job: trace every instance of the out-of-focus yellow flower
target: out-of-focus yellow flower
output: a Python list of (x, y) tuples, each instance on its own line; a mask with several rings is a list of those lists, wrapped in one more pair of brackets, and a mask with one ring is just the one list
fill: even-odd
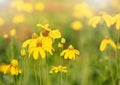
[(46, 54), (45, 51), (42, 46), (43, 46), (43, 44), (41, 40), (42, 39), (38, 39), (35, 46), (33, 46), (29, 48), (28, 47), (29, 57), (32, 53), (34, 59), (37, 60), (40, 53), (42, 59), (45, 59), (46, 58)]
[(58, 43), (58, 47), (61, 48), (63, 48), (63, 44), (62, 43)]
[(15, 59), (13, 59), (10, 64), (6, 65), (8, 64), (4, 64), (0, 66), (0, 71), (4, 73), (5, 74), (9, 73), (9, 72), (13, 75), (17, 75), (21, 73), (22, 72), (20, 68), (18, 66), (18, 61)]
[(22, 23), (26, 20), (25, 19), (24, 15), (20, 14), (19, 14), (15, 16), (14, 15), (12, 22), (16, 24), (21, 23)]
[(25, 49), (21, 49), (21, 56), (25, 56), (26, 54), (26, 50)]
[(26, 48), (29, 44), (29, 47), (36, 46), (36, 43), (39, 38), (39, 36), (35, 33), (32, 34), (32, 39), (29, 39), (23, 42), (22, 47), (22, 48)]
[(39, 2), (37, 3), (36, 3), (34, 8), (36, 9), (34, 10), (43, 11), (45, 7), (44, 4), (45, 3)]
[(42, 36), (47, 37), (51, 37), (53, 39), (60, 38), (61, 36), (61, 34), (59, 30), (58, 29), (54, 30), (52, 30), (49, 28), (49, 24), (41, 25), (42, 24), (37, 24), (38, 27), (42, 27), (43, 29), (42, 33), (41, 34)]
[(23, 0), (13, 0), (11, 3), (11, 7), (12, 7), (19, 11), (23, 11), (24, 5), (24, 4)]
[(74, 9), (73, 16), (76, 18), (81, 18), (85, 17), (89, 18), (93, 16), (93, 12), (92, 11), (88, 5), (87, 3), (83, 2), (78, 4), (77, 4)]
[(8, 38), (8, 34), (4, 34), (3, 36), (5, 39)]
[(71, 27), (75, 30), (81, 30), (83, 26), (81, 22), (79, 21), (74, 21), (73, 23), (72, 21)]
[(78, 50), (74, 49), (72, 45), (69, 45), (69, 47), (61, 52), (60, 56), (64, 56), (64, 59), (68, 59), (75, 60), (76, 58), (80, 53)]
[(61, 42), (63, 45), (66, 41), (66, 39), (65, 38), (61, 38)]
[(30, 14), (33, 10), (33, 7), (31, 3), (26, 2), (26, 3), (23, 4), (23, 10), (26, 12), (30, 12)]
[(101, 21), (101, 17), (99, 16), (95, 16), (93, 17), (89, 20), (88, 24), (94, 28), (96, 28), (96, 25)]
[(0, 26), (4, 25), (5, 22), (4, 21), (1, 17), (0, 19)]
[(67, 73), (68, 71), (67, 72), (67, 67), (59, 65), (60, 66), (52, 66), (52, 67), (49, 73), (51, 74), (55, 73), (64, 72), (62, 73)]
[(118, 21), (117, 19), (116, 26), (116, 30), (120, 30), (120, 18)]
[(117, 47), (116, 46), (116, 45), (112, 39), (110, 39), (107, 35), (101, 42), (100, 47), (100, 51), (104, 51), (107, 45), (113, 46), (112, 47), (115, 51)]
[(13, 36), (17, 35), (16, 34), (16, 29), (11, 29), (10, 31), (10, 35)]
[(105, 22), (107, 26), (108, 27), (109, 27), (114, 24), (113, 18), (108, 14), (106, 13), (105, 12), (102, 16), (102, 17)]

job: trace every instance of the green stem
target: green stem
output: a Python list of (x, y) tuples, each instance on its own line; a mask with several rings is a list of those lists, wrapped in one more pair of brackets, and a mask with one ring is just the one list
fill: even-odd
[(35, 77), (36, 85), (38, 85), (37, 76), (36, 68), (36, 64), (34, 64), (34, 69)]
[(112, 77), (112, 84), (115, 85), (114, 79), (113, 76), (112, 66), (110, 60), (111, 59), (108, 59), (108, 63), (110, 71), (111, 79)]

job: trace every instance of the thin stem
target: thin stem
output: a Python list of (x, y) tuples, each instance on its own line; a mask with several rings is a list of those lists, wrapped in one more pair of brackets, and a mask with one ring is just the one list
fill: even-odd
[(36, 66), (34, 63), (34, 69), (35, 77), (36, 85), (38, 85), (37, 77)]
[(110, 71), (111, 79), (112, 77), (112, 84), (115, 85), (114, 79), (113, 76), (112, 66), (110, 60), (111, 59), (108, 59), (108, 63)]

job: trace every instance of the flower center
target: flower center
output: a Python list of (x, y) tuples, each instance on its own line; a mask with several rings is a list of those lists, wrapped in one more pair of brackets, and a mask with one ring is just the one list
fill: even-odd
[(39, 39), (36, 44), (37, 44), (37, 47), (41, 47), (42, 45), (42, 43)]
[(46, 30), (43, 30), (42, 35), (46, 37), (46, 35), (47, 37), (50, 31)]

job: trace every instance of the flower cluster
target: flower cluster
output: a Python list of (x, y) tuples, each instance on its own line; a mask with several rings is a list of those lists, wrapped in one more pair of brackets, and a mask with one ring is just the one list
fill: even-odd
[(114, 23), (117, 31), (118, 30), (120, 29), (120, 14), (116, 14), (116, 15), (112, 17), (112, 16), (105, 12), (101, 12), (99, 16), (95, 16), (90, 19), (88, 23), (88, 24), (94, 28), (96, 28), (97, 24), (103, 21), (105, 22), (107, 27), (111, 27)]
[(45, 24), (44, 26), (40, 24), (37, 24), (37, 26), (42, 28), (42, 33), (41, 31), (39, 36), (35, 33), (33, 33), (32, 38), (27, 40), (23, 42), (22, 47), (23, 48), (29, 47), (28, 48), (28, 50), (29, 56), (33, 55), (33, 57), (36, 61), (38, 58), (39, 54), (40, 54), (42, 59), (45, 59), (46, 57), (46, 52), (51, 53), (49, 54), (53, 55), (54, 47), (53, 49), (53, 44), (54, 40), (61, 37), (61, 34), (59, 30), (58, 29), (56, 30), (51, 30), (49, 27), (48, 29), (49, 25), (50, 24)]
[(67, 67), (59, 65), (60, 66), (52, 66), (50, 72), (49, 71), (50, 74), (62, 72), (65, 73), (67, 73)]
[(20, 68), (18, 66), (18, 61), (15, 59), (13, 59), (10, 64), (2, 64), (0, 67), (0, 72), (3, 72), (4, 74), (11, 73), (11, 75), (17, 75), (21, 73), (22, 72)]

